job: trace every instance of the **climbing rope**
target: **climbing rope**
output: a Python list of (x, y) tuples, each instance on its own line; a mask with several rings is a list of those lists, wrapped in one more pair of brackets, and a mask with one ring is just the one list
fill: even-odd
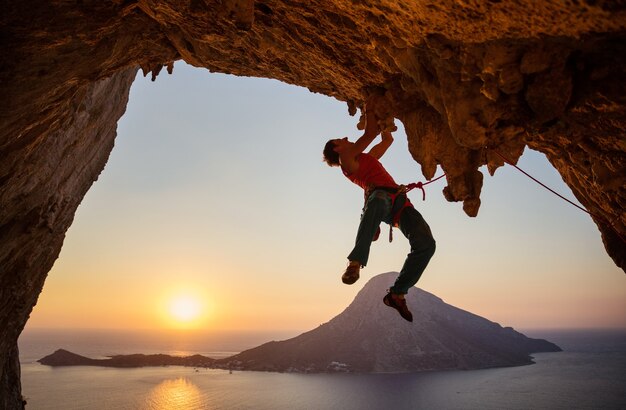
[[(426, 182), (421, 182), (411, 183), (407, 185), (400, 185), (397, 193), (403, 193), (405, 194), (412, 190), (416, 188), (420, 189), (422, 191), (423, 201), (425, 201), (426, 195), (425, 191), (424, 186), (443, 178), (446, 174), (445, 173), (440, 176), (436, 178)], [(391, 243), (393, 240), (393, 227), (394, 223), (391, 223), (389, 231), (389, 242)]]
[(619, 238), (626, 244), (626, 240), (622, 234), (615, 228), (613, 224), (603, 217), (594, 213), (579, 205), (570, 200), (552, 189), (537, 179), (526, 172), (515, 164), (509, 159), (493, 148), (485, 147), (492, 151), (500, 157), (507, 164), (512, 166), (525, 175), (541, 186), (554, 194), (572, 205), (600, 221), (603, 222), (612, 229)]
[(445, 177), (445, 173), (440, 176), (424, 183), (421, 182), (411, 183), (405, 186), (406, 185), (401, 185), (400, 187), (402, 192), (407, 193), (412, 190), (412, 189), (417, 188), (421, 190), (423, 195), (423, 200), (425, 200), (426, 194), (425, 189), (424, 191), (424, 186), (436, 181), (444, 177)]

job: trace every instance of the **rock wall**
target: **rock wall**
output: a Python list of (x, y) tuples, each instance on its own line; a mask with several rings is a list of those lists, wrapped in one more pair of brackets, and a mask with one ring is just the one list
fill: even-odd
[(626, 270), (626, 212), (626, 80), (626, 4), (622, 1), (410, 0), (312, 0), (308, 1), (248, 0), (130, 0), (94, 1), (27, 0), (18, 2), (3, 0), (0, 18), (0, 85), (3, 97), (0, 106), (0, 407), (21, 408), (16, 342), (63, 242), (63, 237), (84, 194), (102, 170), (113, 144), (116, 122), (124, 112), (128, 91), (137, 67), (154, 77), (180, 59), (215, 72), (273, 78), (345, 101), (353, 115), (371, 93), (387, 101), (379, 115), (384, 123), (396, 118), (406, 126), (410, 152), (430, 179), (439, 164), (447, 174), (446, 199), (463, 202), (465, 212), (472, 217), (479, 211), (483, 174), (477, 169), (486, 163), (491, 174), (504, 163), (498, 153), (516, 162), (526, 146), (544, 152), (583, 205), (592, 213), (608, 252), (618, 266)]
[(125, 111), (130, 86), (135, 77), (136, 69), (130, 69), (115, 76), (79, 87), (49, 116), (41, 116), (34, 125), (39, 131), (25, 135), (4, 146), (0, 168), (3, 178), (0, 193), (0, 284), (0, 357), (0, 408), (15, 408), (15, 401), (19, 396), (19, 364), (17, 340), (42, 290), (46, 276), (58, 256), (67, 230), (71, 224), (76, 210), (85, 194), (105, 166), (114, 143), (117, 121)]

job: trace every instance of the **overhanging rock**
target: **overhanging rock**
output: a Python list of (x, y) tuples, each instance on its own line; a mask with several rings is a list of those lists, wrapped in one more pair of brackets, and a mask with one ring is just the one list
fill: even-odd
[(477, 170), (485, 163), (492, 174), (503, 162), (493, 149), (516, 161), (526, 146), (544, 153), (580, 201), (593, 214), (607, 251), (617, 265), (626, 270), (625, 224), (626, 182), (626, 5), (622, 2), (467, 1), (455, 0), (423, 1), (393, 0), (366, 1), (130, 0), (68, 2), (54, 0), (3, 2), (0, 19), (2, 59), (0, 77), (3, 98), (0, 113), (0, 399), (9, 408), (21, 407), (16, 341), (39, 294), (80, 201), (105, 164), (112, 146), (117, 121), (124, 111), (129, 88), (137, 68), (154, 76), (180, 59), (215, 72), (273, 78), (345, 101), (353, 113), (371, 92), (383, 93), (389, 102), (386, 114), (404, 123), (411, 153), (429, 179), (439, 164), (447, 174), (446, 199), (463, 202), (465, 212), (472, 217), (479, 211), (483, 174)]

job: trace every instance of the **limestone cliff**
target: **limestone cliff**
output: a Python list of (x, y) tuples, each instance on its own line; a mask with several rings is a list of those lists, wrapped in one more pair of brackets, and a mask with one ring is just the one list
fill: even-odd
[(583, 205), (592, 213), (608, 252), (619, 267), (626, 268), (626, 214), (623, 210), (626, 202), (626, 5), (623, 1), (465, 0), (358, 0), (296, 1), (260, 0), (116, 0), (109, 1), (3, 0), (0, 18), (0, 81), (3, 97), (0, 112), (0, 368), (0, 397), (6, 407), (20, 407), (16, 340), (42, 288), (47, 273), (57, 255), (78, 203), (104, 166), (113, 143), (116, 122), (123, 113), (130, 84), (137, 67), (154, 76), (178, 59), (217, 72), (273, 78), (345, 101), (352, 114), (372, 92), (388, 100), (381, 119), (398, 118), (406, 127), (410, 151), (427, 178), (433, 177), (437, 163), (447, 172), (446, 199), (463, 202), (465, 212), (471, 216), (478, 214), (483, 176), (477, 169), (486, 163), (491, 174), (503, 163), (496, 151), (516, 162), (525, 147), (544, 152)]

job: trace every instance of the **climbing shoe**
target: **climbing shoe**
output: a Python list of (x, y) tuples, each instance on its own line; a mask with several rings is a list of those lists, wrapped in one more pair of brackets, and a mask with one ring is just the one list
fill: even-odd
[(413, 322), (413, 317), (407, 306), (405, 298), (400, 298), (399, 296), (392, 293), (388, 292), (383, 299), (384, 304), (397, 310), (401, 316), (401, 317), (410, 322)]
[(353, 284), (359, 279), (360, 265), (361, 264), (355, 263), (349, 263), (349, 264), (346, 269), (342, 276), (342, 282), (346, 284)]

